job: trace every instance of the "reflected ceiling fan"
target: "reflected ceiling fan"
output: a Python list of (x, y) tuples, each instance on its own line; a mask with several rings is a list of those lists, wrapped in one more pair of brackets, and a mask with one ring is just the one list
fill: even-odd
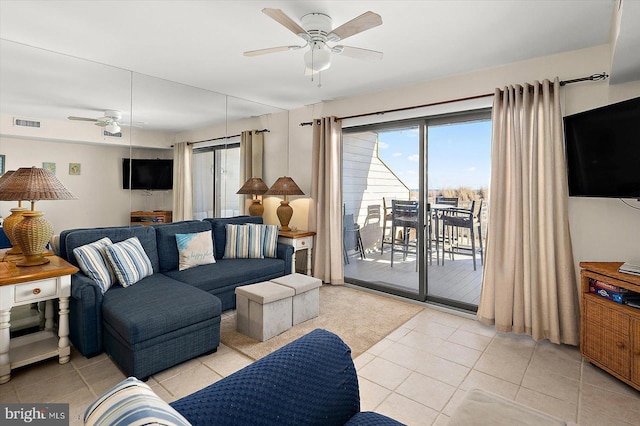
[(331, 53), (338, 54), (354, 58), (373, 61), (382, 59), (383, 53), (378, 51), (342, 45), (329, 45), (382, 24), (381, 16), (373, 12), (369, 11), (332, 30), (332, 18), (324, 13), (310, 13), (303, 16), (299, 25), (280, 9), (263, 8), (262, 12), (276, 21), (305, 41), (303, 45), (282, 46), (243, 52), (249, 57), (284, 51), (301, 49), (309, 47), (309, 51), (305, 53), (304, 58), (306, 69), (306, 74), (314, 74), (329, 68), (331, 64)]
[(83, 121), (94, 122), (95, 125), (102, 127), (104, 127), (106, 131), (113, 134), (117, 133), (121, 131), (119, 120), (123, 117), (120, 111), (112, 110), (106, 110), (103, 117), (94, 118), (71, 116), (68, 117), (69, 120)]

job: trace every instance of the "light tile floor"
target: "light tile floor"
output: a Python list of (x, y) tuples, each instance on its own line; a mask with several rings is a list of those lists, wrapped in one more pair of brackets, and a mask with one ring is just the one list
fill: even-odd
[[(446, 425), (451, 414), (470, 388), (481, 388), (583, 426), (598, 425), (640, 425), (640, 393), (582, 360), (576, 347), (553, 345), (547, 341), (535, 342), (530, 337), (499, 333), (471, 319), (433, 309), (427, 308), (354, 360), (359, 376), (362, 410), (374, 410), (410, 425)], [(0, 386), (0, 402), (70, 402), (71, 425), (79, 425), (85, 408), (100, 394), (125, 377), (104, 353), (89, 360), (73, 350), (71, 363), (59, 365), (55, 359), (14, 371), (10, 382)], [(234, 372), (250, 363), (251, 359), (221, 344), (217, 353), (195, 359), (155, 375), (147, 382), (165, 401), (172, 401), (189, 394)]]

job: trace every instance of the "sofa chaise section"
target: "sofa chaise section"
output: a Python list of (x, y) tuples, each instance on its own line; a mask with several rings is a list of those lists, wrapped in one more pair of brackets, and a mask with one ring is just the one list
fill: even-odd
[[(71, 277), (70, 315), (70, 339), (73, 344), (84, 356), (90, 357), (103, 353), (103, 336), (102, 309), (103, 295), (97, 283), (79, 271)], [(126, 226), (122, 227), (86, 228), (61, 231), (59, 242), (60, 256), (75, 266), (79, 266), (72, 249), (97, 241), (104, 237), (109, 237), (113, 243), (122, 241), (135, 236), (139, 239), (151, 262), (154, 272), (159, 270), (159, 264), (156, 246), (156, 237), (154, 228), (138, 226), (131, 227)]]
[(127, 288), (116, 286), (105, 293), (102, 306), (104, 333), (104, 349), (128, 376), (143, 378), (208, 352), (215, 352), (220, 342), (221, 303), (219, 299), (192, 286), (172, 279), (161, 274), (154, 274)]

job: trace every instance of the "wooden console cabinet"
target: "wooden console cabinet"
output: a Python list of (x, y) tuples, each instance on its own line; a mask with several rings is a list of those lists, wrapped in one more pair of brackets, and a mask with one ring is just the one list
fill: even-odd
[(172, 211), (151, 211), (147, 212), (143, 211), (135, 211), (131, 212), (130, 221), (131, 225), (143, 225), (143, 226), (161, 223), (172, 223)]
[(623, 262), (581, 262), (581, 297), (582, 301), (581, 312), (581, 340), (580, 351), (582, 356), (587, 360), (640, 391), (640, 309), (617, 303), (595, 294), (589, 292), (590, 279), (596, 280), (635, 292), (640, 293), (640, 276), (619, 273), (618, 269)]

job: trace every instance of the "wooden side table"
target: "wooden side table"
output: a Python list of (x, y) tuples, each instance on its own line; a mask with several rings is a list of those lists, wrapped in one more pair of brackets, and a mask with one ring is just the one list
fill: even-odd
[[(44, 265), (24, 267), (18, 267), (11, 261), (17, 261), (19, 256), (5, 257), (2, 250), (0, 256), (4, 261), (0, 262), (0, 385), (10, 380), (11, 370), (23, 366), (58, 355), (60, 364), (68, 363), (70, 357), (69, 326), (69, 302), (71, 282), (71, 275), (79, 270), (58, 256), (49, 256), (50, 262)], [(16, 306), (45, 301), (45, 330), (10, 339), (10, 323), (11, 309)], [(54, 334), (53, 313), (53, 301), (59, 298), (59, 315), (58, 334)]]
[(307, 250), (307, 265), (306, 275), (311, 275), (312, 269), (311, 263), (312, 261), (312, 254), (315, 232), (299, 230), (293, 231), (285, 231), (279, 230), (278, 242), (290, 245), (294, 247), (294, 251), (292, 259), (292, 273), (295, 273), (296, 259), (296, 252), (305, 249)]

